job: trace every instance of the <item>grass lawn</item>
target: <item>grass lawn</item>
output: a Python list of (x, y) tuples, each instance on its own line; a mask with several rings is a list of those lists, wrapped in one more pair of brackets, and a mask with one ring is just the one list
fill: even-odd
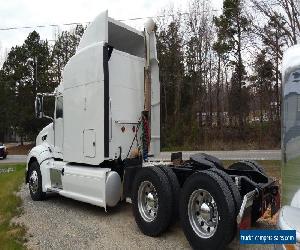
[(283, 204), (289, 204), (291, 201), (296, 192), (299, 190), (300, 186), (300, 157), (296, 157), (287, 161), (283, 166), (282, 172), (283, 192)]
[[(11, 219), (21, 213), (21, 199), (15, 195), (16, 190), (17, 191), (24, 180), (24, 176), (25, 164), (1, 164), (0, 167), (0, 249), (25, 249), (23, 244), (25, 240), (25, 230), (22, 226), (16, 225), (11, 224)], [(6, 170), (12, 170), (12, 172), (6, 172)]]

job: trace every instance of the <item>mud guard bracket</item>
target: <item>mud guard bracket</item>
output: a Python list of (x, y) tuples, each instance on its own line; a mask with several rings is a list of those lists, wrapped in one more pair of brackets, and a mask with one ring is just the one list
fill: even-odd
[(259, 192), (256, 188), (255, 190), (251, 191), (244, 196), (240, 210), (236, 220), (237, 220), (237, 224), (238, 228), (243, 229), (251, 226), (251, 207), (253, 204), (254, 199), (255, 199)]

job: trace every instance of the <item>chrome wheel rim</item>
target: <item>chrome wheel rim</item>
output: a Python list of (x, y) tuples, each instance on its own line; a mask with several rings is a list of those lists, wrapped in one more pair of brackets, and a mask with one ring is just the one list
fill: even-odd
[(151, 222), (156, 218), (158, 209), (158, 197), (157, 192), (154, 186), (151, 182), (147, 181), (143, 181), (140, 185), (138, 191), (138, 206), (139, 212), (143, 219), (147, 222)]
[(33, 170), (30, 176), (29, 180), (29, 184), (30, 190), (33, 191), (31, 192), (35, 194), (37, 192), (38, 188), (38, 175), (36, 170)]
[(219, 217), (218, 212), (217, 205), (214, 199), (211, 194), (207, 191), (203, 189), (198, 189), (193, 192), (190, 197), (188, 205), (188, 213), (189, 221), (194, 231), (199, 237), (204, 238), (208, 238), (212, 237), (215, 233), (217, 229)]

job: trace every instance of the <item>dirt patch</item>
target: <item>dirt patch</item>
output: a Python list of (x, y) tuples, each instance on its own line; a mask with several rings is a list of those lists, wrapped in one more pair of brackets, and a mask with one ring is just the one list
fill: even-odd
[(30, 150), (34, 147), (34, 144), (27, 144), (25, 145), (7, 145), (8, 150), (8, 154), (13, 155), (27, 155)]

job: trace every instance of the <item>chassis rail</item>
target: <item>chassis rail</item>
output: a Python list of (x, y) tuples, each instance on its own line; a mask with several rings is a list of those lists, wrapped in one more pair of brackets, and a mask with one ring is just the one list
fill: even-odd
[[(176, 153), (171, 156), (172, 162), (152, 161), (144, 162), (140, 161), (129, 161), (125, 163), (124, 186), (124, 195), (127, 201), (131, 201), (131, 188), (135, 175), (140, 167), (159, 166), (164, 165), (170, 167), (176, 175), (180, 186), (182, 187), (186, 179), (195, 172), (200, 172), (204, 170), (208, 170), (212, 168), (216, 168), (222, 171), (232, 178), (234, 182), (238, 187), (242, 201), (236, 218), (237, 226), (238, 228), (243, 229), (250, 228), (252, 224), (264, 214), (269, 207), (271, 207), (271, 213), (272, 217), (280, 208), (280, 202), (279, 185), (274, 179), (269, 177), (263, 172), (246, 169), (247, 170), (224, 168), (220, 160), (212, 156), (204, 154), (193, 155), (189, 161), (182, 161), (181, 153)], [(247, 162), (241, 161), (233, 164), (248, 164)]]

